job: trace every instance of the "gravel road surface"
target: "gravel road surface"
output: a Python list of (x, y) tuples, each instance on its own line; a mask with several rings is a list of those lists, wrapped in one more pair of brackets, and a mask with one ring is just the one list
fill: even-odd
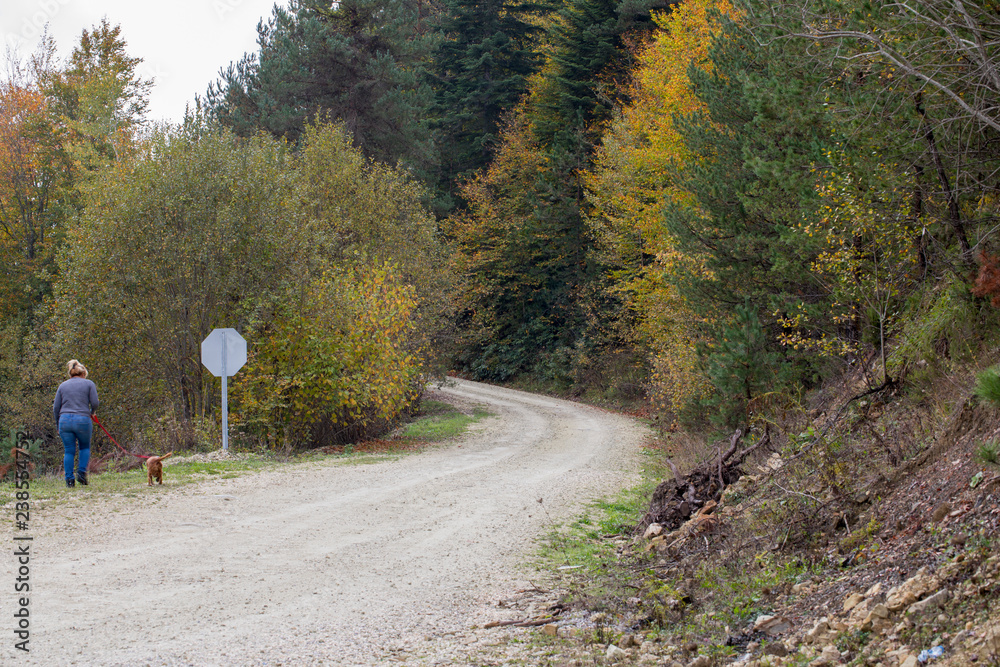
[[(422, 453), (366, 465), (345, 465), (333, 458), (132, 496), (93, 498), (34, 508), (31, 519), (30, 654), (14, 650), (16, 559), (8, 548), (2, 562), (3, 664), (58, 665), (440, 665), (473, 663), (514, 649), (502, 645), (503, 629), (480, 629), (486, 622), (516, 618), (519, 612), (497, 603), (532, 585), (523, 562), (547, 527), (579, 510), (582, 503), (637, 481), (638, 453), (645, 429), (625, 417), (569, 402), (465, 381), (453, 381), (432, 393), (459, 406), (483, 405), (491, 414), (460, 439)], [(137, 490), (146, 489), (143, 471), (136, 471)]]

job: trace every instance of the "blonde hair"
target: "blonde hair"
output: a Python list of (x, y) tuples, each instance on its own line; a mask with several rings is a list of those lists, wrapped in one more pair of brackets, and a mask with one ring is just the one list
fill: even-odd
[(82, 376), (83, 378), (87, 378), (88, 372), (85, 366), (75, 359), (72, 359), (67, 362), (68, 373), (70, 377)]

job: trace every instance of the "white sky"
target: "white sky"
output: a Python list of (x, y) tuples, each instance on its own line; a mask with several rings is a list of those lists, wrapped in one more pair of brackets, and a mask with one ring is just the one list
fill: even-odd
[[(204, 95), (209, 83), (216, 80), (220, 69), (239, 59), (247, 52), (256, 52), (257, 24), (261, 18), (270, 17), (276, 0), (173, 0), (154, 2), (146, 0), (0, 0), (0, 36), (4, 47), (15, 46), (22, 57), (33, 51), (46, 24), (55, 40), (60, 58), (66, 58), (78, 41), (82, 30), (93, 28), (105, 15), (112, 25), (119, 24), (130, 56), (143, 58), (140, 77), (155, 80), (150, 97), (149, 120), (181, 121), (186, 104), (193, 103), (195, 95)], [(286, 5), (286, 0), (277, 0), (277, 4)]]

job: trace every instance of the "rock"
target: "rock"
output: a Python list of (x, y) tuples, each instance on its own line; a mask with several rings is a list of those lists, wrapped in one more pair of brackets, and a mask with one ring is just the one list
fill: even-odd
[(843, 604), (843, 612), (849, 612), (864, 600), (866, 596), (859, 593), (851, 593), (845, 600)]
[(892, 611), (898, 611), (916, 602), (920, 598), (911, 591), (901, 590), (890, 595), (887, 599), (886, 606)]
[(865, 598), (870, 599), (875, 597), (881, 594), (883, 587), (881, 582), (877, 582), (866, 591), (864, 595)]
[(632, 647), (636, 647), (641, 645), (641, 640), (637, 641), (634, 635), (626, 634), (621, 639), (618, 644), (619, 648), (623, 649), (627, 649)]
[(545, 624), (542, 629), (545, 635), (554, 637), (558, 636), (558, 626), (555, 624)]
[(651, 523), (647, 528), (643, 535), (643, 539), (650, 539), (659, 535), (663, 532), (663, 525), (656, 523)]
[(906, 646), (887, 651), (883, 657), (889, 658), (890, 660), (889, 664), (894, 664), (898, 665), (904, 661), (912, 652)]
[(626, 659), (628, 657), (628, 653), (620, 648), (612, 644), (608, 646), (605, 656), (608, 661), (613, 662), (619, 662)]
[(1000, 654), (1000, 622), (995, 622), (978, 633), (982, 639), (978, 640), (974, 643), (974, 655), (977, 655), (985, 664), (993, 664), (988, 662)]
[(873, 620), (871, 627), (871, 632), (887, 638), (891, 636), (893, 627), (893, 624), (887, 619), (877, 618)]
[(819, 656), (808, 663), (810, 667), (825, 667), (831, 665), (835, 665), (839, 663), (841, 656), (840, 652), (834, 645), (826, 645)]
[(788, 631), (791, 627), (791, 623), (786, 618), (770, 615), (764, 615), (758, 617), (753, 627), (753, 631), (758, 632), (763, 632), (770, 636), (776, 636)]
[(876, 632), (880, 632), (890, 625), (886, 620), (890, 613), (888, 608), (883, 604), (878, 604), (870, 611), (860, 625), (860, 630), (865, 631), (869, 630)]
[(789, 655), (789, 651), (784, 645), (779, 642), (773, 642), (775, 643), (770, 643), (764, 647), (763, 654), (778, 657), (785, 657)]
[(712, 662), (710, 657), (702, 655), (697, 657), (689, 663), (687, 667), (711, 667)]
[(664, 535), (659, 535), (652, 538), (644, 550), (648, 552), (654, 550), (658, 551), (662, 551), (666, 548), (667, 544), (667, 539)]
[(914, 603), (908, 607), (905, 613), (908, 615), (917, 615), (930, 610), (935, 610), (946, 604), (950, 597), (950, 591), (947, 589), (943, 589), (919, 602)]
[(828, 620), (825, 616), (814, 624), (813, 628), (808, 631), (803, 639), (808, 643), (820, 643), (830, 631)]
[(889, 591), (885, 603), (889, 610), (895, 612), (909, 606), (929, 594), (938, 590), (940, 586), (940, 582), (937, 578), (930, 575), (926, 567), (923, 567), (911, 578)]
[(871, 602), (866, 599), (860, 603), (853, 609), (851, 611), (848, 620), (848, 625), (855, 628), (860, 627), (870, 611), (871, 606)]
[(910, 654), (900, 663), (900, 667), (918, 667), (919, 663), (917, 656)]

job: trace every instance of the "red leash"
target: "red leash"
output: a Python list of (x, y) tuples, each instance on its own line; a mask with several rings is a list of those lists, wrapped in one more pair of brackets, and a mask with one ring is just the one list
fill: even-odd
[(111, 435), (97, 416), (92, 414), (91, 418), (94, 424), (98, 425), (104, 432), (107, 436), (120, 450), (126, 454), (144, 459), (148, 459), (153, 457), (145, 455), (135, 454), (128, 451), (117, 442)]

